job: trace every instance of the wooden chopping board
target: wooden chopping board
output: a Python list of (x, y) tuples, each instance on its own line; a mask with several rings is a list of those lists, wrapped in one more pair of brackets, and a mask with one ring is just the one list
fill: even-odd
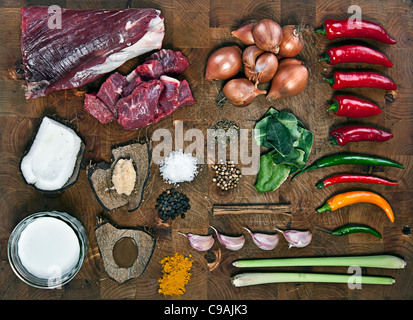
[[(412, 206), (413, 192), (412, 172), (413, 168), (413, 12), (409, 2), (394, 1), (358, 1), (363, 17), (383, 25), (398, 42), (394, 47), (366, 41), (384, 52), (394, 63), (394, 68), (368, 67), (390, 76), (400, 86), (395, 94), (386, 96), (381, 90), (347, 90), (375, 102), (384, 109), (381, 115), (358, 121), (390, 130), (395, 136), (393, 140), (383, 143), (358, 143), (341, 148), (329, 145), (328, 133), (331, 128), (352, 121), (326, 112), (333, 92), (321, 78), (331, 75), (333, 68), (317, 61), (326, 48), (342, 42), (328, 40), (312, 32), (327, 18), (346, 18), (352, 1), (298, 0), (257, 1), (235, 0), (115, 1), (103, 0), (0, 1), (0, 125), (2, 129), (0, 143), (0, 208), (0, 299), (165, 299), (158, 292), (157, 280), (161, 275), (160, 259), (177, 251), (185, 255), (192, 254), (195, 262), (191, 271), (192, 277), (181, 299), (215, 299), (222, 300), (245, 299), (283, 300), (308, 299), (413, 299), (412, 281), (413, 237), (402, 233), (402, 228), (413, 224)], [(235, 121), (242, 127), (252, 129), (255, 123), (271, 106), (294, 113), (314, 134), (314, 144), (309, 163), (327, 154), (342, 151), (367, 153), (390, 158), (404, 164), (407, 169), (357, 167), (351, 168), (333, 168), (304, 174), (292, 182), (287, 180), (275, 193), (259, 194), (254, 190), (255, 176), (244, 176), (238, 188), (224, 193), (211, 184), (213, 172), (205, 164), (193, 182), (181, 184), (178, 189), (190, 198), (191, 209), (185, 217), (165, 225), (160, 222), (155, 209), (156, 197), (169, 186), (163, 182), (157, 165), (153, 164), (140, 208), (133, 212), (121, 209), (106, 213), (95, 198), (83, 169), (76, 184), (62, 193), (55, 195), (42, 194), (25, 184), (19, 172), (19, 162), (43, 115), (54, 114), (71, 121), (86, 143), (84, 168), (91, 162), (111, 161), (111, 147), (144, 137), (150, 137), (157, 128), (166, 128), (173, 132), (178, 121), (182, 121), (184, 131), (193, 128), (205, 130), (223, 117)], [(126, 132), (115, 123), (103, 125), (82, 110), (84, 91), (96, 89), (105, 77), (81, 89), (55, 92), (44, 98), (26, 101), (22, 87), (24, 82), (16, 71), (21, 60), (20, 43), (20, 10), (22, 6), (36, 4), (85, 9), (137, 7), (153, 7), (161, 10), (165, 19), (166, 31), (164, 47), (182, 51), (187, 57), (191, 66), (182, 76), (190, 83), (197, 105), (181, 108), (156, 124), (136, 131)], [(238, 44), (229, 33), (248, 19), (273, 18), (282, 25), (299, 23), (304, 29), (305, 48), (299, 56), (312, 69), (307, 89), (299, 96), (270, 103), (261, 95), (248, 108), (239, 109), (227, 104), (221, 108), (216, 107), (215, 100), (222, 82), (207, 83), (203, 79), (207, 58), (214, 49), (224, 44)], [(21, 219), (34, 212), (51, 209), (69, 212), (80, 219), (89, 233), (89, 250), (83, 266), (76, 278), (61, 290), (42, 290), (29, 288), (14, 275), (7, 261), (7, 241), (12, 230)], [(237, 271), (231, 264), (234, 259), (244, 258), (346, 255), (390, 253), (402, 256), (408, 263), (404, 270), (372, 270), (372, 274), (393, 276), (397, 282), (391, 286), (372, 286), (352, 291), (345, 285), (323, 284), (284, 284), (242, 288), (233, 288), (229, 279)], [(119, 285), (105, 273), (93, 231), (100, 215), (121, 227), (146, 226), (156, 239), (156, 247), (149, 265), (140, 277)], [(208, 253), (195, 252), (177, 231), (208, 234), (210, 225), (227, 234), (241, 234), (245, 225), (252, 230), (268, 231), (274, 226), (280, 228), (309, 229), (314, 232), (313, 243), (307, 247), (289, 249), (285, 241), (271, 252), (258, 251), (249, 238), (241, 251), (231, 252), (216, 243)], [(346, 208), (331, 214), (315, 214), (314, 210), (332, 195), (362, 187), (383, 195), (394, 208), (396, 219), (392, 225), (376, 206), (362, 204)], [(347, 185), (318, 190), (313, 186), (323, 177), (345, 170), (376, 174), (400, 182), (397, 187)], [(213, 205), (232, 203), (291, 203), (292, 214), (213, 215)], [(315, 231), (316, 226), (331, 229), (351, 222), (368, 224), (384, 235), (382, 240), (363, 234), (337, 238)], [(142, 57), (127, 61), (118, 71), (126, 74), (142, 61)], [(330, 271), (321, 267), (305, 271)], [(347, 269), (336, 269), (344, 274)]]

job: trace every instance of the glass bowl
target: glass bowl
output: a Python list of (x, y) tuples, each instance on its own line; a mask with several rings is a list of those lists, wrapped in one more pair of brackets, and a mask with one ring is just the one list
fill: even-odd
[[(7, 252), (10, 265), (17, 277), (27, 284), (33, 287), (45, 289), (53, 289), (58, 288), (64, 285), (74, 278), (82, 266), (88, 247), (88, 239), (86, 231), (80, 221), (74, 217), (64, 212), (54, 211), (49, 211), (45, 212), (39, 212), (31, 215), (22, 220), (13, 230), (9, 238)], [(33, 274), (26, 269), (21, 260), (18, 253), (18, 246), (21, 235), (25, 228), (37, 219), (43, 217), (49, 217), (56, 218), (66, 223), (72, 228), (78, 239), (79, 243), (79, 255), (77, 263), (70, 270), (66, 271), (62, 274), (58, 272), (52, 273), (50, 277), (46, 278), (41, 278)]]

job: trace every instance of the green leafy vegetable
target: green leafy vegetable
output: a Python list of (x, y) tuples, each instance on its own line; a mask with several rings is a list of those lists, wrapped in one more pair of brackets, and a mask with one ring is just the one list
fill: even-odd
[(302, 170), (306, 166), (306, 162), (311, 152), (313, 141), (313, 134), (304, 127), (303, 123), (296, 118), (292, 113), (284, 112), (278, 112), (275, 108), (270, 108), (262, 119), (256, 123), (254, 133), (254, 138), (257, 144), (270, 149), (268, 153), (261, 156), (260, 162), (260, 166), (255, 187), (257, 191), (261, 193), (275, 190), (292, 174), (298, 170)]
[[(289, 155), (285, 156), (280, 155), (282, 154), (277, 154), (277, 153), (272, 155), (272, 159), (275, 165), (280, 164), (287, 164), (301, 170), (305, 168), (306, 164), (304, 160), (305, 153), (303, 150), (297, 149), (293, 149)], [(294, 168), (289, 168), (292, 169)]]
[(302, 127), (298, 127), (298, 131), (300, 132), (300, 137), (294, 144), (295, 148), (303, 150), (305, 154), (304, 157), (304, 161), (306, 162), (311, 152), (312, 147), (313, 143), (313, 134), (308, 130)]
[(290, 171), (290, 166), (283, 164), (275, 165), (272, 159), (272, 156), (275, 150), (264, 155), (260, 157), (260, 169), (258, 173), (257, 182), (255, 187), (258, 192), (262, 193), (274, 190), (280, 185), (288, 178)]
[(290, 133), (289, 129), (280, 122), (275, 119), (268, 123), (267, 128), (267, 135), (266, 140), (268, 144), (278, 151), (281, 155), (288, 155), (291, 151), (293, 147), (293, 138)]
[(298, 121), (296, 117), (293, 114), (285, 112), (281, 112), (276, 115), (277, 120), (281, 122), (283, 124), (289, 129), (289, 132), (295, 142), (297, 140), (300, 138), (300, 133), (298, 130)]

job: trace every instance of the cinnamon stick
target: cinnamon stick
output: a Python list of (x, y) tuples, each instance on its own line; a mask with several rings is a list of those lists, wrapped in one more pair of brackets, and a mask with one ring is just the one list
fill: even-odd
[(292, 210), (291, 204), (218, 204), (213, 206), (213, 216), (219, 215), (234, 214), (291, 214)]

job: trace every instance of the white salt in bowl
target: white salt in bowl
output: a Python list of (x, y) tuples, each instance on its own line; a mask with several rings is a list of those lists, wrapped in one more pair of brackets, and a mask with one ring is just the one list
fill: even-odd
[(64, 212), (52, 211), (48, 212), (41, 212), (33, 214), (25, 218), (15, 227), (10, 236), (8, 244), (8, 258), (12, 269), (19, 279), (33, 287), (45, 289), (51, 289), (58, 288), (64, 285), (74, 278), (82, 266), (88, 247), (88, 239), (87, 234), (81, 222), (74, 217)]

